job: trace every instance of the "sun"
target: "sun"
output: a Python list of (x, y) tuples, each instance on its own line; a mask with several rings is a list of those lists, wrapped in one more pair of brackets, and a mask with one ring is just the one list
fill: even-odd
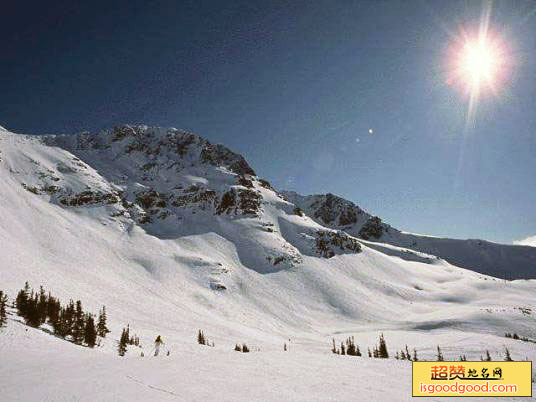
[(500, 35), (489, 30), (473, 33), (463, 30), (453, 42), (448, 53), (447, 84), (453, 85), (472, 97), (492, 92), (497, 95), (504, 83), (510, 64), (506, 44)]
[(458, 71), (460, 72), (461, 77), (470, 88), (479, 90), (484, 85), (491, 87), (495, 86), (502, 61), (500, 55), (499, 50), (496, 45), (486, 38), (480, 38), (476, 40), (468, 40), (463, 47), (459, 59)]

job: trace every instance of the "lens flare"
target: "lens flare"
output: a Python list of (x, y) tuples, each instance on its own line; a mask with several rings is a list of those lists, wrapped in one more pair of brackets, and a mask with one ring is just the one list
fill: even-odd
[(507, 63), (505, 47), (501, 39), (497, 36), (492, 36), (489, 34), (473, 36), (466, 33), (455, 43), (449, 55), (451, 67), (449, 69), (449, 75), (448, 82), (455, 85), (461, 89), (466, 93), (474, 95), (476, 93), (480, 94), (483, 91), (490, 91), (497, 94), (505, 78)]

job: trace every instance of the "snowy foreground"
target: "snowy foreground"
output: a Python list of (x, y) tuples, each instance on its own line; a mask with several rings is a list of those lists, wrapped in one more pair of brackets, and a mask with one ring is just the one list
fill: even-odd
[[(62, 301), (81, 299), (85, 311), (96, 313), (106, 304), (110, 334), (94, 349), (75, 345), (43, 331), (27, 327), (11, 310), (6, 327), (0, 329), (0, 401), (242, 401), (402, 401), (411, 399), (411, 363), (392, 359), (397, 350), (416, 348), (420, 360), (433, 360), (439, 344), (447, 360), (457, 360), (462, 353), (470, 360), (478, 360), (488, 349), (493, 360), (501, 360), (506, 346), (515, 360), (536, 360), (536, 344), (503, 337), (506, 331), (536, 340), (536, 280), (506, 281), (455, 266), (435, 256), (388, 244), (367, 242), (323, 226), (305, 214), (296, 213), (294, 205), (250, 173), (242, 177), (235, 172), (250, 171), (239, 156), (177, 131), (156, 131), (148, 145), (142, 129), (134, 140), (122, 131), (115, 132), (116, 140), (86, 148), (79, 144), (63, 148), (45, 143), (39, 138), (0, 131), (0, 287), (12, 300), (27, 279), (35, 290), (41, 285)], [(338, 356), (330, 353), (332, 337), (339, 343), (352, 334), (365, 357)], [(142, 347), (129, 346), (125, 358), (117, 355), (117, 340), (126, 324), (140, 339)], [(367, 347), (372, 349), (383, 332), (391, 358), (386, 360), (367, 358)], [(155, 336), (161, 335), (165, 343), (160, 357), (151, 357)], [(197, 330), (202, 329), (215, 347), (197, 345)], [(233, 351), (235, 343), (247, 343), (252, 352), (246, 354)], [(223, 201), (228, 193), (236, 194), (230, 208)], [(291, 350), (282, 351), (285, 341)], [(98, 141), (109, 141), (105, 134)]]
[[(386, 360), (331, 355), (324, 350), (304, 351), (304, 344), (293, 345), (290, 351), (263, 351), (244, 354), (231, 351), (232, 344), (213, 348), (195, 345), (173, 344), (171, 356), (147, 357), (141, 358), (138, 354), (121, 358), (101, 350), (94, 351), (75, 346), (33, 329), (27, 329), (21, 324), (11, 323), (6, 333), (2, 333), (0, 377), (3, 401), (89, 401), (104, 400), (127, 401), (353, 401), (403, 401), (411, 399), (411, 363), (392, 359)], [(490, 337), (466, 336), (460, 333), (435, 334), (434, 338), (451, 339), (451, 345), (458, 345), (465, 350), (476, 347), (485, 348)], [(524, 348), (529, 358), (536, 358), (533, 348)], [(497, 400), (519, 400), (531, 398), (497, 398)], [(406, 340), (411, 335), (399, 333)], [(432, 400), (445, 400), (445, 398), (428, 398)], [(475, 400), (489, 400), (494, 398), (478, 398)], [(387, 338), (394, 338), (396, 334), (389, 334)], [(474, 338), (481, 338), (479, 342), (474, 342)]]

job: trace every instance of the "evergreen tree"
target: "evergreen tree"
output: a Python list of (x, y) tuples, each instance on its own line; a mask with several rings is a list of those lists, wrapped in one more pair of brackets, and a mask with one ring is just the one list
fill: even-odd
[(39, 298), (38, 300), (37, 307), (40, 323), (41, 324), (45, 323), (47, 318), (48, 306), (48, 302), (47, 297), (43, 288), (43, 286), (40, 286)]
[(24, 319), (25, 317), (26, 324), (36, 328), (41, 324), (40, 314), (38, 308), (38, 295), (33, 293), (33, 290), (31, 294), (26, 303), (25, 312)]
[(372, 354), (370, 348), (368, 348), (368, 357), (371, 358), (372, 356)]
[(411, 357), (410, 353), (409, 352), (408, 346), (406, 344), (405, 349), (406, 355), (406, 359), (410, 361), (412, 360)]
[(380, 335), (378, 352), (380, 358), (388, 358), (389, 356), (386, 345), (386, 342), (383, 333)]
[(438, 344), (437, 349), (437, 361), (444, 361), (444, 357), (443, 356), (440, 348)]
[(244, 353), (248, 353), (250, 351), (247, 345), (245, 344), (243, 344), (242, 347), (242, 352)]
[(513, 359), (512, 359), (509, 351), (508, 348), (505, 348), (505, 356), (504, 361), (513, 361)]
[(489, 350), (486, 350), (486, 358), (483, 360), (487, 361), (491, 361), (492, 360), (490, 355)]
[(65, 309), (63, 318), (64, 320), (64, 333), (65, 333), (64, 337), (68, 336), (73, 334), (73, 330), (75, 317), (75, 310), (74, 301), (71, 299)]
[(88, 314), (86, 320), (85, 328), (84, 333), (84, 340), (87, 345), (91, 348), (95, 346), (97, 335), (93, 316), (90, 314)]
[(127, 326), (125, 334), (125, 340), (126, 344), (130, 344), (130, 328), (128, 323)]
[(399, 360), (400, 356), (399, 358), (399, 352), (397, 351), (395, 355), (395, 359), (398, 360)]
[(64, 338), (71, 334), (71, 324), (69, 316), (68, 309), (66, 308), (61, 308), (58, 319), (56, 321), (53, 325), (54, 330), (55, 334), (56, 334)]
[(26, 315), (26, 310), (28, 302), (30, 289), (28, 282), (26, 280), (25, 284), (24, 289), (20, 290), (16, 298), (16, 304), (18, 315), (25, 317)]
[(240, 345), (238, 344), (236, 344), (234, 350), (237, 351), (242, 352), (242, 349)]
[(287, 351), (287, 346), (285, 341), (284, 346), (284, 351)]
[(207, 344), (207, 341), (204, 334), (201, 330), (199, 330), (197, 340), (198, 340), (198, 344), (205, 345)]
[(373, 351), (373, 357), (375, 358), (379, 358), (379, 352), (377, 346), (374, 346)]
[(119, 356), (124, 356), (127, 350), (127, 341), (126, 330), (127, 329), (123, 328), (121, 336), (119, 342), (118, 348), (118, 352)]
[(414, 347), (413, 356), (413, 361), (418, 361), (417, 352), (415, 348)]
[[(400, 359), (402, 360), (406, 360), (406, 355), (404, 351), (405, 350), (401, 350)], [(398, 352), (397, 353), (398, 355)]]
[(81, 301), (77, 300), (76, 304), (76, 308), (74, 316), (73, 329), (72, 334), (73, 340), (76, 344), (80, 344), (84, 341), (85, 323), (85, 319)]
[(7, 295), (2, 291), (0, 289), (0, 328), (6, 324), (7, 322), (7, 316), (6, 307), (8, 299)]
[(52, 326), (54, 327), (54, 323), (59, 319), (60, 309), (61, 311), (61, 306), (60, 302), (49, 293), (47, 300), (47, 316)]
[(346, 354), (345, 351), (345, 347), (343, 343), (341, 341), (341, 355), (345, 355)]
[(106, 309), (104, 305), (99, 313), (97, 328), (97, 332), (98, 336), (105, 338), (106, 334), (110, 332), (106, 325), (107, 316), (106, 313)]
[(332, 353), (337, 354), (337, 350), (334, 338), (332, 338), (332, 342), (333, 344), (332, 349)]

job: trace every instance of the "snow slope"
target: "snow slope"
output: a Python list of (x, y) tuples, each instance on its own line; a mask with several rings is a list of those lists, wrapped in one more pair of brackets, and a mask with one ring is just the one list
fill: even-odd
[[(434, 237), (410, 233), (398, 230), (380, 221), (378, 237), (371, 236), (369, 240), (390, 244), (437, 256), (446, 260), (455, 265), (504, 279), (536, 279), (536, 248), (521, 243), (514, 245), (499, 244), (483, 240), (473, 239), (466, 240)], [(298, 206), (307, 214), (320, 224), (331, 228), (343, 230), (356, 237), (362, 237), (360, 232), (366, 223), (375, 218), (350, 201), (330, 194), (303, 196), (294, 192), (288, 191), (283, 193), (288, 200)]]
[[(9, 400), (247, 400), (352, 400), (358, 391), (372, 400), (409, 399), (409, 367), (390, 389), (383, 388), (386, 374), (404, 365), (404, 361), (379, 361), (330, 355), (331, 340), (353, 335), (363, 350), (374, 345), (380, 332), (385, 333), (391, 353), (407, 344), (418, 349), (421, 358), (432, 357), (438, 343), (447, 357), (456, 358), (462, 353), (475, 359), (487, 349), (498, 357), (506, 344), (516, 359), (535, 358), (533, 344), (503, 338), (506, 331), (536, 339), (535, 308), (536, 281), (523, 280), (507, 282), (454, 266), (443, 260), (392, 245), (360, 241), (340, 231), (330, 229), (295, 211), (295, 206), (257, 177), (240, 155), (179, 130), (124, 126), (107, 132), (69, 137), (32, 137), (0, 131), (0, 288), (13, 297), (27, 279), (34, 288), (41, 284), (62, 300), (82, 299), (85, 309), (96, 312), (104, 303), (107, 307), (111, 332), (101, 347), (91, 351), (22, 325), (13, 315), (5, 329), (0, 329), (0, 386)], [(123, 359), (115, 354), (115, 342), (126, 323), (140, 338), (147, 357), (157, 333), (162, 335), (172, 355), (156, 359), (139, 358), (140, 350), (131, 347)], [(195, 335), (201, 327), (216, 344), (215, 349), (195, 345)], [(254, 351), (248, 355), (232, 352), (234, 344), (245, 341)], [(60, 387), (57, 374), (69, 372), (68, 382)], [(290, 339), (291, 351), (284, 354), (281, 346)], [(358, 372), (370, 373), (359, 379)]]

